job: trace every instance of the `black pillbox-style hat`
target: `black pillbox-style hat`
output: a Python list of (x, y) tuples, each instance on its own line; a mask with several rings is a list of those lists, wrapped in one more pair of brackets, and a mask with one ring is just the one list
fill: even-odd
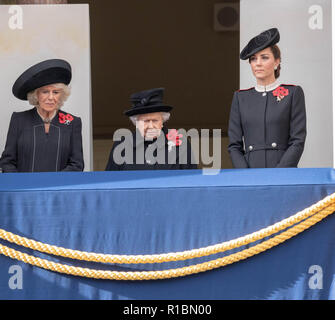
[(164, 88), (156, 88), (154, 89), (147, 90), (132, 94), (130, 97), (130, 101), (132, 105), (131, 109), (124, 112), (125, 115), (130, 116), (141, 114), (151, 113), (158, 112), (168, 112), (174, 108), (163, 103)]
[(274, 45), (279, 42), (280, 38), (280, 36), (279, 32), (277, 28), (271, 28), (261, 33), (255, 37), (250, 40), (249, 42), (241, 52), (240, 55), (240, 59), (245, 60), (249, 58), (256, 53), (266, 48)]
[(21, 100), (27, 100), (27, 94), (32, 91), (36, 89), (44, 86), (53, 84), (58, 83), (63, 83), (67, 85), (71, 82), (72, 74), (71, 66), (67, 61), (59, 59), (51, 59), (40, 62), (29, 68), (23, 73), (19, 77), (14, 84), (12, 90), (14, 96)]

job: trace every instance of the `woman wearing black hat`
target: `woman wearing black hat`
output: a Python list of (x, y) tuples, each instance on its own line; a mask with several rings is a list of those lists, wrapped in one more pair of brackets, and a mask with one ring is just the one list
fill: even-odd
[(44, 61), (33, 66), (27, 70), (18, 78), (13, 87), (13, 95), (19, 99), (28, 101), (34, 108), (24, 112), (14, 112), (11, 118), (5, 147), (0, 162), (0, 166), (3, 172), (44, 172), (67, 171), (82, 171), (84, 167), (81, 130), (81, 119), (59, 109), (63, 104), (70, 94), (69, 84), (72, 76), (71, 67), (65, 60), (53, 59)]
[(300, 86), (281, 84), (278, 80), (280, 75), (281, 61), (280, 48), (276, 45), (280, 38), (279, 32), (276, 28), (272, 28), (251, 39), (240, 55), (241, 60), (249, 59), (250, 66), (257, 83), (255, 87), (235, 92), (232, 103), (228, 130), (229, 140), (228, 150), (235, 168), (263, 168), (286, 167), (297, 167), (299, 161), (303, 152), (306, 136), (306, 117), (304, 93)]
[(106, 171), (122, 170), (156, 170), (179, 169), (196, 169), (197, 165), (192, 160), (192, 154), (191, 147), (187, 139), (175, 130), (168, 130), (163, 124), (169, 119), (171, 107), (162, 103), (164, 88), (157, 88), (144, 91), (131, 95), (132, 108), (124, 113), (131, 118), (130, 119), (136, 127), (136, 131), (119, 141), (115, 142), (111, 151), (108, 162), (106, 167)]

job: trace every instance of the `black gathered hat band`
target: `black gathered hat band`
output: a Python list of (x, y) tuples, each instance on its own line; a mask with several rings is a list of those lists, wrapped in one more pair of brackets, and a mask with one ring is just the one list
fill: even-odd
[(156, 96), (145, 97), (141, 99), (132, 99), (133, 105), (133, 107), (141, 107), (154, 105), (158, 103), (161, 103), (161, 99), (160, 96), (156, 95)]

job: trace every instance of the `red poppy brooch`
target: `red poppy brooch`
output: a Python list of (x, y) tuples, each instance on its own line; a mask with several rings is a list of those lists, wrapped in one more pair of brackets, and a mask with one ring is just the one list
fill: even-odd
[(278, 102), (282, 100), (283, 98), (289, 94), (289, 90), (284, 88), (285, 87), (280, 87), (276, 88), (273, 92), (273, 95), (276, 97)]
[(168, 141), (168, 151), (170, 152), (172, 149), (172, 147), (179, 146), (182, 144), (182, 140), (180, 139), (184, 136), (181, 134), (180, 135), (176, 129), (172, 129), (170, 130), (169, 131), (167, 135), (166, 133), (166, 137)]
[(59, 112), (59, 121), (62, 125), (63, 124), (69, 125), (74, 119), (72, 115), (68, 114), (64, 115), (66, 114)]

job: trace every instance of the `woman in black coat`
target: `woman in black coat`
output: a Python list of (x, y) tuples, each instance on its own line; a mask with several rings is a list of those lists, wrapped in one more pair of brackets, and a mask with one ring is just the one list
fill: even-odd
[(34, 108), (24, 112), (14, 112), (11, 118), (5, 147), (0, 162), (0, 166), (3, 172), (45, 172), (68, 171), (82, 171), (84, 167), (81, 129), (82, 131), (81, 119), (60, 109), (70, 94), (69, 84), (72, 76), (71, 67), (65, 60), (51, 59), (37, 64), (27, 70), (18, 78), (13, 87), (13, 93), (18, 99), (27, 100)]
[(139, 92), (131, 95), (132, 108), (124, 113), (131, 118), (130, 119), (137, 128), (134, 132), (127, 131), (122, 135), (120, 140), (114, 142), (105, 171), (136, 170), (168, 170), (197, 169), (197, 165), (193, 159), (192, 155), (191, 146), (186, 137), (176, 130), (169, 130), (163, 125), (169, 118), (172, 107), (164, 104), (162, 100), (163, 98), (164, 88), (157, 88)]
[(297, 167), (299, 161), (303, 152), (306, 136), (306, 117), (304, 93), (301, 87), (295, 85), (281, 84), (278, 80), (280, 73), (281, 53), (276, 43), (280, 40), (279, 30), (272, 28), (253, 38), (241, 52), (240, 57), (243, 61), (248, 59), (253, 73), (256, 79), (257, 85), (252, 88), (235, 92), (232, 103), (228, 130), (229, 140), (228, 150), (235, 168), (264, 168), (287, 167)]

